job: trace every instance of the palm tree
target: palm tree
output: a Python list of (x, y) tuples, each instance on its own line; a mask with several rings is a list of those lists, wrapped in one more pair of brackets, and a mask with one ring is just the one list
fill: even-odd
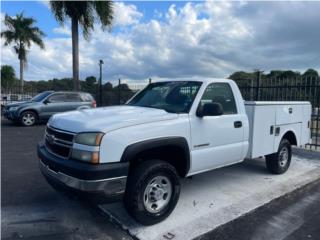
[(111, 26), (113, 18), (113, 5), (111, 1), (50, 1), (50, 6), (53, 13), (56, 19), (60, 24), (64, 23), (67, 17), (71, 18), (72, 32), (72, 45), (73, 67), (73, 72), (74, 90), (79, 90), (80, 86), (79, 81), (79, 48), (78, 25), (80, 24), (83, 29), (83, 35), (85, 39), (89, 40), (90, 30), (94, 30), (94, 24), (96, 16), (100, 20), (103, 31), (107, 27)]
[(1, 36), (5, 39), (4, 45), (7, 46), (14, 42), (13, 47), (17, 55), (20, 62), (20, 73), (21, 91), (23, 91), (23, 77), (24, 67), (27, 61), (27, 56), (28, 48), (30, 48), (31, 44), (34, 43), (44, 50), (44, 44), (41, 38), (46, 35), (42, 32), (39, 28), (35, 26), (36, 20), (32, 18), (24, 17), (23, 13), (15, 15), (15, 17), (11, 17), (6, 14), (5, 16), (4, 23), (7, 28), (8, 29), (1, 32)]

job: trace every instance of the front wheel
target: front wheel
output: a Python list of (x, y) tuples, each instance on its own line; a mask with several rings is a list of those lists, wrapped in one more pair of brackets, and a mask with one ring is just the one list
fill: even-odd
[(22, 113), (20, 117), (20, 124), (24, 126), (32, 126), (36, 124), (37, 122), (37, 114), (31, 111), (26, 111)]
[(130, 171), (128, 179), (124, 201), (125, 206), (130, 215), (143, 225), (151, 225), (160, 222), (170, 215), (177, 203), (180, 192), (180, 185), (179, 178), (175, 169), (173, 166), (163, 161), (157, 160), (148, 160), (141, 163)]
[(292, 151), (290, 142), (286, 139), (282, 139), (279, 145), (278, 152), (266, 156), (266, 165), (268, 170), (272, 173), (277, 174), (281, 174), (287, 171), (291, 163)]

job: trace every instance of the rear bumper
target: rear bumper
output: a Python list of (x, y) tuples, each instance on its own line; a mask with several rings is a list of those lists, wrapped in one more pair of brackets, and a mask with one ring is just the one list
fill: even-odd
[(91, 199), (96, 199), (108, 201), (120, 200), (125, 191), (128, 169), (128, 164), (117, 163), (111, 164), (106, 164), (92, 165), (71, 160), (61, 159), (49, 153), (45, 148), (43, 144), (38, 144), (38, 156), (40, 159), (40, 168), (42, 173), (50, 184), (56, 189), (66, 192), (73, 193), (77, 193), (84, 197), (88, 197)]

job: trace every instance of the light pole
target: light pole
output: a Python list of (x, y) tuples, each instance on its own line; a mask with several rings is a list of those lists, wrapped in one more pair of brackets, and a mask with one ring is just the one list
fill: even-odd
[(99, 86), (99, 105), (102, 106), (102, 65), (104, 64), (103, 60), (99, 60), (100, 71)]

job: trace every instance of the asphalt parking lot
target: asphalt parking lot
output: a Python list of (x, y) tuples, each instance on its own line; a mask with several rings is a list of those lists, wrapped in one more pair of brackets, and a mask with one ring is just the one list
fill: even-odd
[[(49, 186), (39, 171), (36, 150), (36, 145), (42, 138), (44, 130), (44, 125), (27, 128), (16, 126), (6, 120), (2, 120), (1, 149), (2, 158), (1, 175), (1, 222), (1, 239), (44, 239), (48, 240), (55, 239), (119, 239), (123, 240), (132, 239), (128, 233), (113, 222), (98, 207), (82, 201), (70, 199), (58, 193)], [(200, 237), (200, 239), (242, 239), (265, 240), (282, 239), (289, 240), (312, 239), (320, 239), (320, 180), (317, 180), (263, 206), (219, 227)], [(320, 159), (319, 154), (310, 152), (310, 159)], [(241, 166), (229, 168), (233, 171), (243, 168)], [(299, 153), (305, 158), (305, 153)], [(203, 177), (196, 178), (196, 182)], [(227, 169), (223, 171), (231, 171)]]
[(102, 239), (120, 239), (122, 240), (131, 239), (126, 233), (109, 221), (107, 217), (100, 211), (96, 207), (82, 201), (70, 199), (58, 193), (49, 186), (41, 174), (38, 165), (38, 161), (36, 153), (36, 145), (42, 139), (44, 131), (44, 125), (27, 128), (13, 125), (11, 122), (2, 119), (1, 150), (2, 158), (1, 175), (1, 222), (1, 239), (11, 239), (54, 240), (59, 239), (63, 240)]

